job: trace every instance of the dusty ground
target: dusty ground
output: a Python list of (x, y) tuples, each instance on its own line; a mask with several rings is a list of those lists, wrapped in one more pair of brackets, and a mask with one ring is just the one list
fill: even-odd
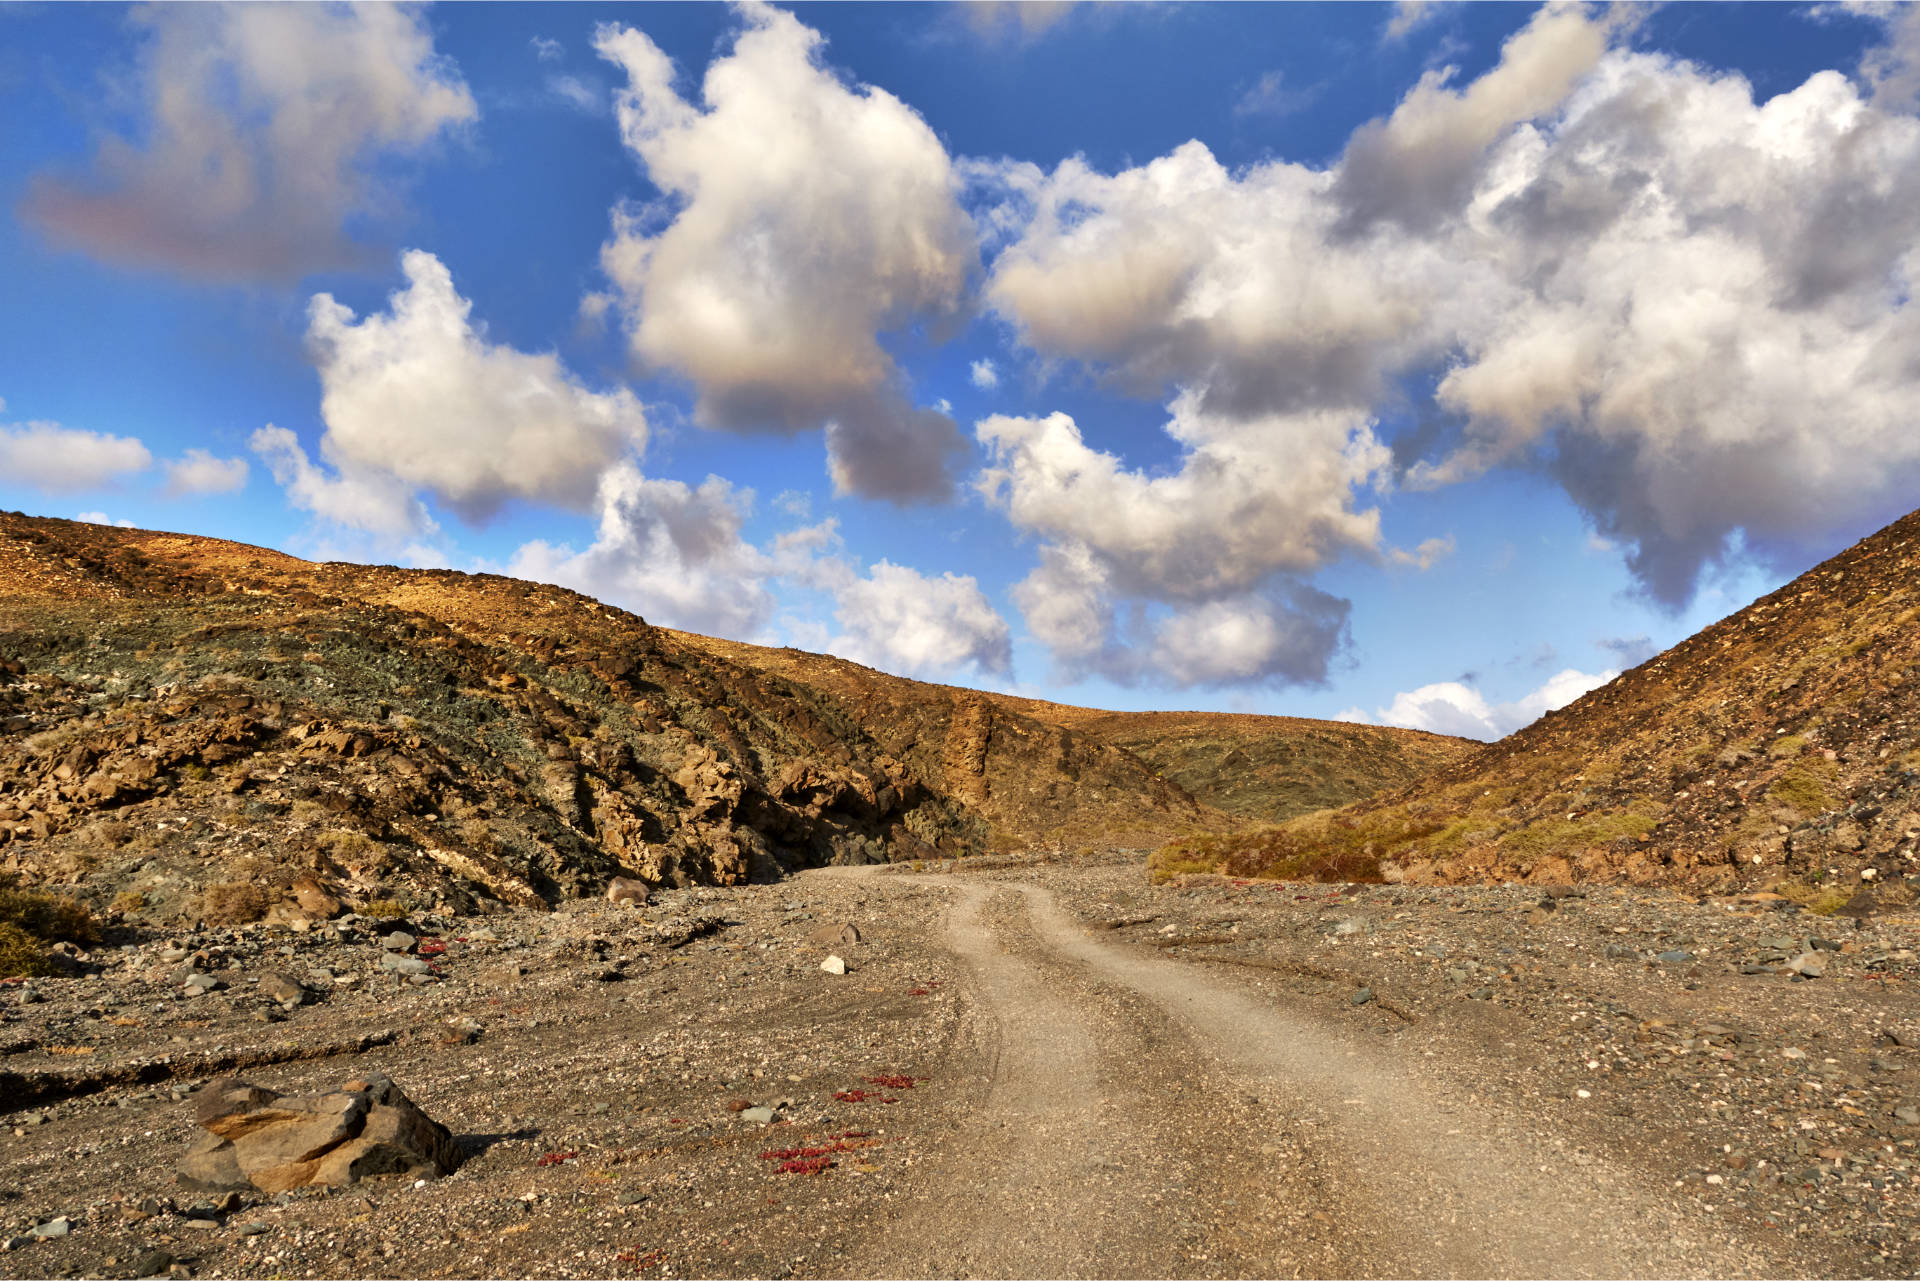
[[(1913, 994), (1920, 917), (1834, 922), (1775, 903), (1599, 889), (1540, 908), (1538, 888), (1360, 889), (1267, 883), (1150, 888), (1136, 858), (915, 873), (904, 868), (812, 872), (775, 887), (679, 891), (640, 913), (587, 902), (554, 914), (405, 921), (419, 938), (445, 940), (437, 980), (415, 986), (376, 969), (384, 921), (296, 933), (266, 926), (99, 948), (90, 975), (0, 987), (0, 1275), (132, 1275), (156, 1248), (196, 1276), (1193, 1275), (1912, 1275), (1920, 1264), (1914, 1233), (1920, 1007)], [(471, 1158), (447, 1180), (213, 1205), (171, 1178), (192, 1131), (190, 1087), (232, 1068), (281, 1091), (324, 1088), (363, 1071), (385, 1072), (463, 1138)], [(864, 932), (845, 977), (823, 973), (809, 931), (845, 920)], [(252, 982), (275, 970), (311, 985), (319, 999), (284, 1014)], [(227, 986), (184, 996), (186, 952)], [(1824, 976), (1795, 981), (1780, 962), (1812, 951)], [(742, 1101), (776, 1108), (771, 1126), (727, 1109)], [(31, 1230), (62, 1215), (71, 1233), (41, 1240)]]

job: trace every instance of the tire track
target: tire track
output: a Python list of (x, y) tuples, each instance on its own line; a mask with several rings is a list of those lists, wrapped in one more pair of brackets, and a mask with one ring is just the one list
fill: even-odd
[(1340, 1203), (1333, 1227), (1362, 1228), (1356, 1217), (1392, 1226), (1385, 1266), (1391, 1274), (1458, 1277), (1767, 1276), (1803, 1272), (1685, 1202), (1665, 1195), (1633, 1171), (1603, 1165), (1571, 1167), (1549, 1139), (1489, 1105), (1459, 1102), (1465, 1096), (1412, 1061), (1316, 1020), (1299, 1018), (1195, 967), (1097, 942), (1040, 887), (1021, 885), (1039, 938), (1056, 956), (1150, 1001), (1241, 1081), (1274, 1092), (1288, 1110), (1328, 1140), (1373, 1194)]

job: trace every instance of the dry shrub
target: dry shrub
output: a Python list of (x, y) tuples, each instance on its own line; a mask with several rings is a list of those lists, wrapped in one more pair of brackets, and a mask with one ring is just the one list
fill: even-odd
[(258, 885), (247, 882), (213, 884), (207, 887), (200, 896), (199, 917), (212, 925), (236, 925), (252, 923), (264, 917), (270, 906), (267, 896)]
[(98, 941), (97, 925), (84, 905), (61, 895), (19, 888), (12, 879), (0, 880), (0, 977), (49, 975), (58, 972), (47, 952), (47, 943), (62, 941), (83, 945)]
[(1229, 876), (1331, 882), (1383, 883), (1382, 860), (1418, 841), (1442, 831), (1443, 824), (1392, 811), (1353, 817), (1334, 811), (1320, 811), (1276, 827), (1249, 832), (1188, 838), (1167, 844), (1149, 860), (1156, 882), (1184, 872), (1220, 871)]
[(57, 972), (44, 943), (14, 925), (0, 922), (0, 977), (38, 977), (51, 976)]
[(331, 857), (345, 862), (362, 864), (373, 862), (379, 858), (384, 850), (382, 844), (363, 832), (355, 829), (341, 828), (320, 832), (314, 838), (316, 846)]
[(45, 942), (60, 940), (85, 945), (98, 941), (97, 927), (86, 907), (77, 901), (58, 894), (19, 888), (13, 880), (0, 881), (0, 924), (7, 924)]

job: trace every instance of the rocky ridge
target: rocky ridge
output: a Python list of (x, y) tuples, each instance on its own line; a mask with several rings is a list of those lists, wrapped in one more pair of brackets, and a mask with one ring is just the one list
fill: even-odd
[(1403, 788), (1258, 833), (1188, 841), (1162, 852), (1161, 869), (1301, 875), (1323, 867), (1351, 879), (1465, 882), (1511, 880), (1711, 884), (1770, 883), (1829, 912), (1869, 890), (1859, 906), (1910, 901), (1920, 860), (1920, 513), (1914, 513), (1566, 707)]
[[(1153, 846), (1179, 833), (1232, 831), (1250, 820), (1199, 798), (1130, 749), (1013, 700), (895, 678), (834, 659), (716, 642), (669, 631), (570, 591), (488, 575), (311, 562), (224, 541), (0, 514), (0, 873), (72, 888), (98, 912), (139, 920), (320, 922), (345, 907), (392, 911), (540, 906), (599, 891), (615, 875), (672, 885), (770, 881), (798, 867), (957, 856), (1035, 844)], [(1355, 790), (1395, 781), (1425, 758), (1411, 751), (1348, 772)], [(1225, 733), (1292, 733), (1291, 725), (1238, 717)], [(1444, 756), (1447, 741), (1405, 736)]]

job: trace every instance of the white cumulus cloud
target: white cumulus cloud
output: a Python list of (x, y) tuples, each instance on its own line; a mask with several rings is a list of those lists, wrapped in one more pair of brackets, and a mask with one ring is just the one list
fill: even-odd
[(972, 361), (969, 375), (972, 385), (983, 390), (992, 390), (999, 386), (1000, 379), (994, 363), (991, 359), (983, 359)]
[(375, 172), (381, 158), (417, 151), (478, 116), (474, 100), (451, 62), (436, 52), (424, 12), (411, 5), (363, 4), (157, 4), (134, 9), (131, 19), (147, 32), (141, 83), (147, 125), (139, 140), (106, 136), (85, 175), (42, 174), (30, 187), (23, 211), (51, 240), (101, 258), (215, 278), (293, 278), (311, 271), (357, 265), (364, 255), (345, 232), (350, 219), (388, 212), (395, 195)]
[(102, 487), (147, 469), (153, 461), (149, 450), (139, 439), (71, 428), (46, 420), (0, 425), (0, 476), (6, 483), (30, 487), (48, 493), (81, 491)]
[[(820, 648), (896, 673), (930, 676), (961, 674), (1003, 675), (1011, 669), (1010, 629), (970, 576), (930, 575), (882, 559), (862, 573), (840, 553), (840, 538), (832, 520), (788, 530), (759, 547), (742, 534), (755, 496), (711, 475), (699, 486), (645, 476), (628, 462), (609, 469), (600, 486), (598, 537), (584, 550), (537, 540), (521, 546), (506, 571), (517, 576), (554, 582), (621, 605), (658, 624), (737, 639), (773, 642), (769, 627), (779, 606), (773, 589), (783, 581), (824, 592), (832, 599), (840, 631), (811, 633)], [(789, 622), (786, 631), (808, 631), (807, 623)]]
[(393, 537), (433, 533), (438, 527), (410, 487), (386, 472), (369, 469), (336, 474), (314, 463), (294, 432), (269, 424), (250, 434), (249, 449), (260, 458), (293, 506), (348, 529)]
[(901, 501), (944, 496), (950, 488), (949, 466), (962, 441), (950, 417), (913, 404), (905, 377), (879, 343), (879, 335), (921, 324), (937, 327), (959, 316), (969, 274), (978, 259), (972, 226), (958, 202), (960, 182), (938, 137), (912, 109), (881, 88), (847, 86), (820, 62), (821, 37), (785, 12), (749, 3), (730, 51), (708, 65), (697, 106), (678, 95), (671, 60), (641, 31), (609, 25), (599, 30), (594, 47), (628, 77), (615, 100), (622, 136), (674, 213), (662, 226), (656, 208), (620, 207), (601, 260), (621, 300), (632, 354), (646, 368), (677, 373), (696, 389), (696, 421), (718, 428), (796, 431), (826, 427), (830, 475), (839, 490)]
[[(1354, 492), (1390, 461), (1364, 418), (1336, 411), (1265, 415), (1244, 419), (1212, 413), (1196, 393), (1175, 398), (1166, 430), (1184, 448), (1179, 470), (1156, 475), (1125, 467), (1116, 456), (1089, 446), (1071, 416), (988, 417), (975, 428), (991, 459), (978, 480), (980, 492), (1018, 528), (1044, 538), (1041, 563), (1014, 592), (1031, 633), (1050, 649), (1064, 676), (1098, 673), (1129, 683), (1160, 678), (1183, 686), (1321, 680), (1345, 632), (1346, 604), (1301, 580), (1343, 553), (1372, 554), (1379, 540), (1378, 511), (1355, 507)], [(1171, 612), (1141, 611), (1157, 603)]]
[[(1386, 117), (1356, 131), (1340, 159), (1324, 170), (1277, 160), (1230, 172), (1198, 141), (1111, 175), (1071, 158), (1050, 172), (1012, 163), (974, 167), (1002, 191), (985, 222), (1006, 247), (991, 265), (986, 297), (1031, 348), (1141, 394), (1177, 388), (1219, 425), (1332, 414), (1360, 424), (1399, 405), (1407, 377), (1438, 378), (1438, 427), (1392, 469), (1412, 486), (1451, 485), (1503, 464), (1553, 475), (1654, 598), (1675, 607), (1691, 597), (1703, 569), (1745, 549), (1760, 556), (1827, 550), (1867, 512), (1894, 515), (1920, 484), (1920, 434), (1911, 429), (1920, 387), (1920, 171), (1920, 122), (1895, 90), (1907, 55), (1908, 12), (1888, 10), (1888, 43), (1867, 56), (1859, 83), (1831, 70), (1761, 102), (1743, 77), (1627, 46), (1632, 11), (1547, 6), (1508, 41), (1495, 68), (1466, 84), (1445, 68), (1424, 77)], [(1297, 481), (1269, 495), (1275, 507), (1306, 506), (1301, 528), (1346, 504), (1359, 472), (1322, 467), (1325, 492), (1304, 499)], [(1098, 467), (1055, 486), (1066, 492), (1102, 483)], [(1163, 519), (1151, 487), (1140, 487), (1144, 523)]]
[[(1547, 712), (1561, 708), (1618, 677), (1617, 669), (1591, 674), (1568, 668), (1557, 673), (1533, 691), (1513, 702), (1491, 703), (1475, 688), (1461, 681), (1440, 682), (1397, 694), (1389, 707), (1377, 710), (1375, 723), (1491, 741), (1503, 737), (1533, 722)], [(1367, 721), (1365, 714), (1356, 707), (1342, 713), (1338, 719)]]
[(171, 497), (206, 495), (237, 492), (245, 486), (251, 469), (243, 458), (220, 458), (201, 448), (188, 448), (180, 458), (164, 463), (165, 491)]
[(529, 353), (489, 342), (444, 265), (432, 254), (415, 250), (401, 259), (408, 286), (390, 297), (387, 311), (359, 318), (327, 294), (316, 295), (309, 309), (309, 344), (322, 384), (320, 455), (338, 474), (329, 480), (286, 433), (257, 435), (255, 449), (267, 456), (282, 484), (297, 484), (296, 502), (361, 528), (420, 528), (415, 505), (398, 497), (423, 489), (472, 522), (486, 521), (503, 503), (515, 498), (585, 509), (593, 504), (604, 471), (646, 442), (647, 427), (642, 405), (629, 390), (590, 391), (551, 353)]
[(1011, 640), (1008, 625), (979, 588), (976, 578), (948, 573), (933, 577), (883, 559), (872, 566), (865, 576), (847, 581), (835, 591), (835, 614), (844, 631), (829, 644), (833, 653), (894, 672), (913, 674), (943, 674), (969, 669), (983, 675), (1006, 675), (1011, 669)]
[(610, 468), (601, 479), (597, 501), (599, 521), (596, 541), (582, 551), (537, 540), (520, 547), (507, 571), (515, 576), (556, 583), (624, 606), (661, 625), (747, 640), (759, 636), (774, 611), (774, 600), (765, 581), (774, 570), (770, 559), (740, 536), (753, 496), (712, 475), (697, 488), (679, 481), (645, 477), (635, 465), (624, 463)]

